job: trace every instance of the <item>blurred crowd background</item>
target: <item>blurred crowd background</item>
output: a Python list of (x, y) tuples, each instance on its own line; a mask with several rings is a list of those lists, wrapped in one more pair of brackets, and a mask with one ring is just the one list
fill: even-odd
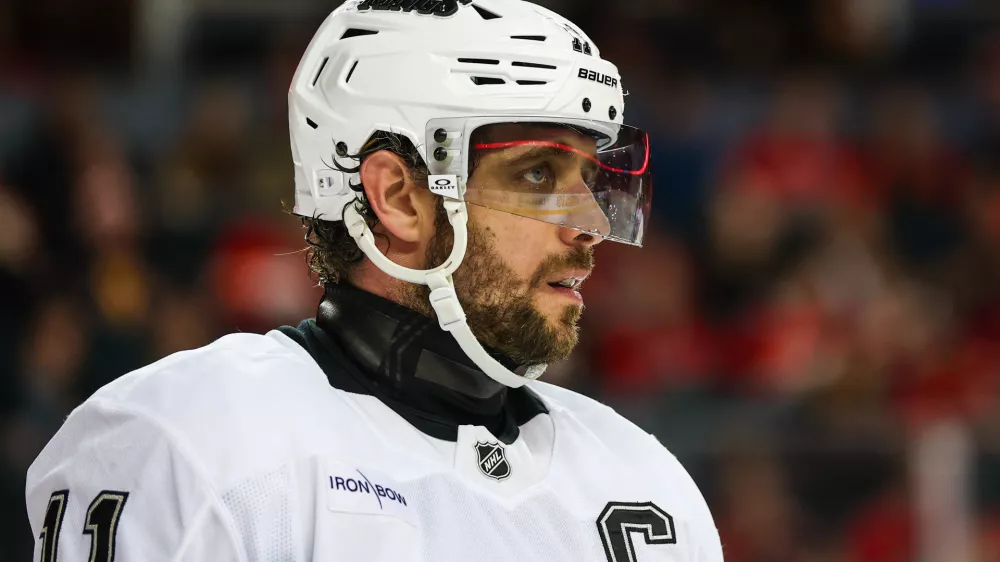
[[(579, 23), (619, 68), (628, 94), (625, 121), (651, 131), (655, 180), (654, 219), (645, 249), (601, 244), (597, 272), (584, 289), (587, 304), (581, 345), (568, 363), (551, 367), (549, 379), (605, 400), (655, 435), (684, 461), (711, 502), (729, 562), (1000, 561), (1000, 3), (990, 0), (542, 0)], [(318, 24), (338, 2), (313, 0), (1, 0), (0, 5), (0, 522), (1, 560), (30, 560), (32, 539), (23, 504), (24, 471), (70, 410), (105, 382), (177, 350), (202, 345), (229, 331), (263, 331), (313, 315), (320, 292), (306, 272), (300, 222), (290, 215), (292, 187), (285, 96), (297, 60)]]

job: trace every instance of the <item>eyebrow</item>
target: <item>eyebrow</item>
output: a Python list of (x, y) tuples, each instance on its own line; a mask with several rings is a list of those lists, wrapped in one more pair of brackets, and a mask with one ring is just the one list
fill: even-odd
[(602, 169), (612, 172), (633, 175), (643, 175), (647, 169), (649, 161), (649, 146), (647, 133), (645, 147), (645, 160), (640, 170), (619, 169), (603, 163), (595, 156), (570, 145), (548, 141), (534, 140), (526, 140), (477, 144), (473, 147), (480, 150), (487, 149), (497, 149), (524, 146), (531, 146), (536, 147), (527, 152), (510, 160), (506, 164), (511, 165), (521, 161), (546, 155), (572, 153), (577, 154), (593, 162)]
[[(504, 161), (504, 166), (516, 166), (526, 162), (554, 157), (560, 157), (564, 158), (568, 156), (567, 150), (553, 146), (536, 146), (519, 155), (509, 158)], [(487, 148), (495, 148), (490, 145), (476, 145), (476, 149)], [(509, 144), (507, 143), (498, 143), (501, 144)]]

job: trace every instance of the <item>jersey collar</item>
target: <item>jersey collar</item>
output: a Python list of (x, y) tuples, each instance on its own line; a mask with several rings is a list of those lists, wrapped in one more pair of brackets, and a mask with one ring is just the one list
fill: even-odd
[[(375, 396), (424, 433), (436, 438), (455, 441), (460, 425), (484, 426), (500, 440), (509, 444), (516, 440), (520, 426), (547, 410), (540, 399), (527, 387), (507, 388), (486, 375), (466, 356), (452, 337), (433, 320), (410, 309), (346, 284), (329, 284), (319, 306), (316, 319), (303, 322), (298, 328), (281, 328), (283, 332), (302, 345), (322, 368), (333, 386), (345, 391)], [(518, 366), (501, 354), (491, 352), (496, 359), (512, 370)]]

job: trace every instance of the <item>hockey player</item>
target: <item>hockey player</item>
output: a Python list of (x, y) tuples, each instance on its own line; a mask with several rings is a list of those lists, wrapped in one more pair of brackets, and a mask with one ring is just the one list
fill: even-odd
[(578, 27), (548, 10), (519, 0), (351, 0), (333, 12), (318, 31), (300, 62), (289, 93), (289, 122), (295, 173), (295, 211), (307, 223), (311, 265), (327, 286), (315, 319), (261, 335), (233, 334), (201, 349), (176, 354), (109, 383), (76, 409), (29, 469), (25, 499), (41, 562), (121, 561), (630, 562), (723, 560), (718, 535), (702, 495), (680, 464), (657, 440), (604, 406), (578, 394), (536, 381), (546, 364), (570, 354), (583, 304), (577, 288), (593, 267), (593, 246), (603, 240), (641, 245), (651, 194), (648, 136), (622, 122), (624, 98), (617, 70)]

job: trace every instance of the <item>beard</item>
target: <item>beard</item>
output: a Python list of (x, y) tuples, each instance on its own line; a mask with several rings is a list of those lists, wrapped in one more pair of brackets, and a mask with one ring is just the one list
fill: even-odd
[[(465, 258), (453, 277), (457, 297), (465, 312), (469, 327), (481, 344), (502, 353), (521, 366), (544, 364), (566, 359), (578, 343), (578, 323), (583, 311), (583, 305), (567, 305), (554, 325), (535, 306), (532, 299), (533, 292), (542, 287), (552, 275), (567, 269), (593, 269), (594, 260), (592, 248), (576, 246), (566, 254), (549, 256), (536, 270), (529, 281), (522, 280), (503, 259), (495, 247), (495, 234), (488, 228), (479, 225), (470, 220), (468, 224), (468, 245)], [(429, 242), (425, 268), (430, 269), (444, 262), (452, 250), (453, 232), (442, 206), (436, 218), (436, 236)], [(401, 304), (431, 317), (435, 316), (429, 304), (429, 287), (403, 282), (396, 297)]]

